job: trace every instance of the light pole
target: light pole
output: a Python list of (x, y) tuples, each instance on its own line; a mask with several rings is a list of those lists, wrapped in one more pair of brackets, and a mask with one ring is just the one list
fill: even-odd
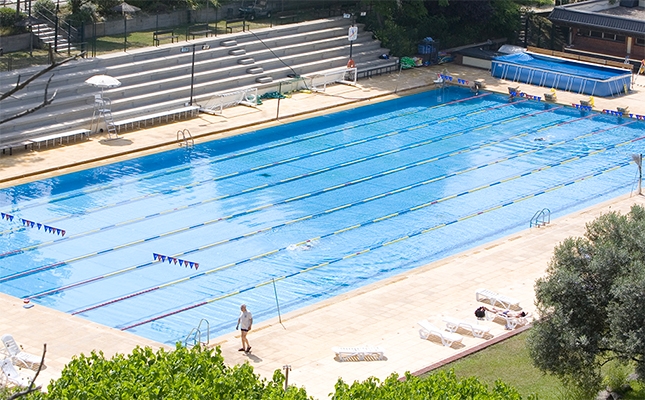
[(123, 14), (124, 20), (124, 52), (128, 51), (127, 50), (127, 14), (136, 12), (141, 10), (140, 8), (133, 6), (129, 4), (124, 1), (120, 4), (112, 8), (113, 11), (119, 12)]
[[(348, 30), (348, 39), (350, 43), (350, 50), (348, 66), (352, 65), (353, 68), (354, 63), (352, 59), (353, 53), (353, 41), (357, 40), (358, 32), (358, 27), (355, 26), (356, 16), (354, 12), (350, 14), (344, 14), (343, 17), (346, 18), (351, 18), (352, 20), (350, 28)], [(360, 12), (360, 16), (365, 16), (367, 12)]]
[(55, 24), (54, 45), (54, 52), (58, 52), (58, 39), (59, 19), (59, 1), (61, 0), (58, 0), (56, 5), (55, 14)]
[(192, 53), (191, 74), (190, 96), (189, 105), (192, 106), (193, 104), (194, 81), (195, 58), (195, 50), (196, 44), (192, 44)]
[[(195, 59), (196, 50), (196, 46), (201, 46), (201, 50), (208, 50), (211, 46), (207, 44), (192, 44), (192, 49), (191, 72), (190, 95), (189, 105), (191, 106), (193, 105), (194, 83)], [(190, 51), (189, 47), (184, 46), (179, 50), (183, 53)]]
[(351, 18), (352, 20), (351, 25), (348, 30), (348, 39), (350, 43), (350, 49), (349, 60), (350, 64), (352, 60), (353, 43), (357, 38), (358, 33), (358, 29), (355, 25), (355, 15), (356, 14), (353, 13), (349, 14), (344, 14), (343, 17), (348, 19)]

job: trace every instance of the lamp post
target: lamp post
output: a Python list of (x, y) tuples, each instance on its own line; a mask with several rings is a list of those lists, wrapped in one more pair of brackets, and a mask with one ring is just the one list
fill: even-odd
[(354, 13), (348, 14), (350, 13), (346, 13), (342, 16), (347, 19), (351, 18), (352, 20), (351, 25), (348, 30), (348, 39), (350, 43), (350, 53), (349, 55), (350, 63), (352, 59), (353, 43), (357, 38), (358, 33), (358, 29), (355, 25), (355, 15)]
[[(348, 30), (348, 39), (350, 43), (350, 48), (349, 61), (348, 65), (353, 64), (352, 58), (353, 54), (353, 41), (357, 40), (358, 32), (358, 27), (354, 25), (356, 21), (356, 17), (355, 13), (347, 14), (347, 13), (342, 16), (345, 18), (351, 18), (352, 20), (350, 28)], [(364, 11), (359, 13), (362, 18), (367, 14)]]
[(195, 59), (195, 52), (196, 44), (192, 44), (192, 52), (191, 73), (191, 79), (190, 92), (190, 96), (189, 105), (192, 106), (193, 104), (194, 83), (194, 79)]
[(136, 12), (141, 10), (139, 8), (131, 5), (123, 1), (122, 3), (112, 8), (113, 11), (120, 12), (123, 14), (124, 20), (124, 52), (128, 51), (127, 50), (127, 14)]
[(58, 52), (58, 39), (59, 19), (59, 15), (58, 17), (59, 11), (59, 1), (61, 0), (58, 0), (56, 5), (54, 22), (55, 22), (54, 46), (54, 52)]
[[(196, 46), (201, 46), (201, 50), (208, 50), (211, 46), (207, 44), (192, 44), (192, 49), (191, 72), (190, 95), (189, 103), (187, 103), (191, 106), (193, 105), (194, 85), (195, 60), (196, 50)], [(191, 50), (189, 47), (185, 46), (180, 49), (181, 53), (185, 53)]]

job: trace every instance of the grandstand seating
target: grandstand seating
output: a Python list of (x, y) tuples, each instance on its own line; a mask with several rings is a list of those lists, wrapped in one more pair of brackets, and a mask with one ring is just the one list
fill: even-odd
[[(104, 90), (104, 95), (112, 100), (112, 114), (115, 120), (132, 120), (141, 116), (184, 107), (190, 100), (192, 75), (193, 104), (205, 102), (216, 93), (247, 88), (258, 88), (259, 94), (275, 90), (275, 83), (295, 75), (304, 75), (341, 67), (347, 64), (350, 44), (347, 38), (348, 20), (338, 17), (305, 22), (174, 43), (73, 61), (56, 69), (48, 93), (58, 92), (53, 103), (34, 113), (1, 125), (0, 130), (4, 142), (15, 142), (89, 127), (94, 105), (94, 95), (100, 90), (85, 83), (85, 80), (96, 74), (106, 74), (121, 80), (121, 86)], [(394, 59), (383, 60), (378, 57), (387, 51), (365, 31), (353, 44), (353, 58), (360, 74), (361, 68), (379, 68), (397, 63)], [(17, 96), (3, 101), (0, 117), (5, 117), (35, 106), (41, 102), (45, 85), (51, 74), (46, 74), (31, 84)], [(24, 79), (40, 68), (0, 73), (0, 93), (8, 90), (20, 75)], [(194, 54), (194, 74), (191, 75)]]

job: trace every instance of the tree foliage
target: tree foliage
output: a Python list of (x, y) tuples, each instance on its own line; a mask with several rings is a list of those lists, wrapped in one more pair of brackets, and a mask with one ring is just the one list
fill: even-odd
[(556, 375), (565, 381), (587, 389), (592, 393), (602, 383), (601, 366), (613, 360), (626, 364), (633, 363), (641, 380), (645, 379), (645, 315), (642, 311), (645, 304), (645, 208), (635, 205), (625, 216), (614, 212), (603, 215), (587, 225), (584, 237), (568, 238), (556, 248), (547, 270), (547, 276), (536, 282), (536, 304), (541, 317), (530, 333), (528, 343), (531, 356), (536, 366), (542, 370)]
[(308, 399), (305, 390), (290, 386), (285, 392), (284, 387), (284, 375), (277, 369), (272, 380), (265, 380), (254, 374), (253, 369), (248, 363), (231, 367), (225, 365), (220, 349), (203, 349), (198, 346), (189, 349), (178, 345), (174, 351), (159, 350), (155, 352), (150, 347), (142, 348), (138, 347), (129, 355), (118, 354), (107, 360), (102, 352), (93, 352), (88, 356), (81, 354), (65, 366), (59, 379), (51, 382), (46, 393), (31, 393), (30, 399), (183, 399), (250, 399), (275, 400), (279, 399), (300, 400)]
[[(341, 378), (335, 385), (335, 393), (331, 394), (333, 400), (370, 400), (374, 399), (385, 400), (398, 400), (402, 399), (411, 400), (444, 399), (463, 400), (521, 400), (521, 396), (515, 389), (498, 380), (492, 389), (482, 383), (476, 378), (472, 377), (458, 380), (453, 370), (449, 371), (443, 371), (421, 378), (406, 373), (405, 380), (399, 380), (398, 374), (392, 374), (381, 383), (377, 378), (370, 378), (362, 382), (355, 382), (351, 385), (346, 384)], [(528, 399), (537, 399), (535, 395), (530, 395)]]
[[(88, 356), (81, 354), (65, 366), (59, 379), (50, 383), (46, 393), (32, 392), (23, 397), (31, 400), (68, 399), (89, 400), (100, 399), (165, 399), (288, 400), (313, 400), (306, 393), (306, 389), (290, 386), (284, 390), (285, 377), (279, 369), (275, 371), (271, 380), (262, 379), (253, 372), (253, 367), (246, 363), (229, 367), (225, 364), (219, 347), (207, 349), (197, 346), (189, 349), (178, 344), (173, 351), (159, 350), (155, 352), (150, 348), (135, 348), (130, 355), (118, 354), (108, 360), (102, 352), (93, 352)], [(404, 381), (395, 373), (382, 382), (374, 377), (348, 385), (340, 378), (335, 386), (335, 393), (330, 394), (334, 400), (357, 400), (361, 399), (400, 400), (452, 399), (485, 400), (522, 400), (517, 390), (498, 380), (491, 389), (476, 378), (457, 379), (453, 370), (436, 373), (423, 378), (406, 373)], [(537, 399), (533, 394), (528, 399)]]
[(371, 10), (366, 17), (367, 29), (372, 31), (395, 56), (416, 55), (416, 46), (424, 37), (431, 37), (440, 43), (440, 48), (446, 48), (493, 39), (505, 37), (512, 40), (516, 31), (520, 28), (520, 4), (512, 0), (443, 0), (439, 1), (423, 0), (363, 0), (362, 7)]

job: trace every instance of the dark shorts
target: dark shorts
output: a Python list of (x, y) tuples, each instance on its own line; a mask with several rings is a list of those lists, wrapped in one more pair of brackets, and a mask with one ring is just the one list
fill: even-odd
[(241, 331), (247, 332), (250, 330), (246, 329), (241, 329)]

